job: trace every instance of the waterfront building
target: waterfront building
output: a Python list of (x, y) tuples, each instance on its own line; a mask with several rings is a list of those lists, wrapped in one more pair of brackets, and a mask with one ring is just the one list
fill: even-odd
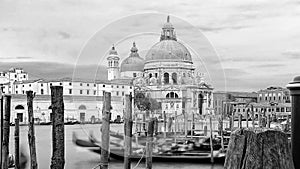
[(241, 114), (245, 117), (245, 113), (249, 111), (253, 111), (255, 115), (261, 114), (265, 115), (268, 114), (280, 116), (286, 116), (291, 114), (291, 101), (289, 91), (288, 89), (280, 87), (272, 87), (274, 86), (255, 92), (215, 92), (213, 96), (214, 96), (214, 106), (216, 113), (221, 112), (225, 112), (225, 115), (230, 116), (228, 115), (233, 115), (237, 116), (237, 115)]

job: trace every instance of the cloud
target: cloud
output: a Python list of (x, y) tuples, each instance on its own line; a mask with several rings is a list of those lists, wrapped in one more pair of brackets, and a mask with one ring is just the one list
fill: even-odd
[(66, 77), (72, 78), (72, 77), (80, 79), (93, 80), (106, 80), (107, 78), (107, 74), (106, 67), (105, 67), (101, 65), (77, 65), (77, 66), (70, 64), (66, 64), (54, 62), (12, 62), (8, 63), (4, 62), (0, 62), (1, 71), (5, 71), (12, 67), (18, 67), (22, 68), (29, 74), (29, 78), (32, 79), (58, 79)]
[(26, 56), (21, 56), (13, 57), (7, 56), (9, 57), (0, 57), (0, 59), (7, 60), (22, 60), (27, 59), (31, 59), (34, 57)]
[(286, 51), (285, 51), (281, 53), (285, 58), (290, 59), (300, 59), (300, 50), (288, 50)]
[(69, 33), (61, 31), (59, 31), (58, 34), (62, 39), (70, 39), (71, 35)]
[(277, 63), (279, 64), (273, 63), (274, 64), (270, 63), (268, 64), (260, 64), (253, 67), (262, 68), (268, 69), (272, 68), (276, 68), (283, 67), (286, 65), (284, 64), (283, 64)]

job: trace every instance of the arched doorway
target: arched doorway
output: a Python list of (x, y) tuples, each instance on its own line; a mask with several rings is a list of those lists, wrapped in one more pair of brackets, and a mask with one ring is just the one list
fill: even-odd
[(84, 123), (85, 122), (86, 110), (87, 109), (85, 105), (80, 105), (78, 109), (79, 109), (79, 118), (81, 123)]
[(24, 113), (25, 109), (23, 105), (18, 105), (15, 107), (16, 113), (16, 118), (20, 119), (19, 120), (19, 122), (23, 122), (24, 121), (23, 118), (24, 120), (24, 115), (23, 115), (25, 112)]

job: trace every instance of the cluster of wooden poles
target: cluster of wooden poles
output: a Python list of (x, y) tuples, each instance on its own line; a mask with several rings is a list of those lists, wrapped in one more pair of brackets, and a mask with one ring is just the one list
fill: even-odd
[[(252, 113), (250, 120), (251, 118), (251, 126), (254, 127), (263, 128), (261, 127), (267, 128), (271, 128), (271, 123), (272, 121), (271, 114), (264, 115), (261, 113), (258, 114), (257, 121), (257, 126), (255, 123), (256, 119), (253, 112)], [(238, 115), (238, 124), (237, 128), (241, 128), (246, 127), (247, 129), (250, 125), (249, 124), (249, 120), (248, 111), (245, 115), (246, 124), (247, 125), (243, 126), (243, 115), (241, 114)], [(234, 130), (235, 126), (234, 125), (234, 117), (232, 114), (230, 121), (230, 126), (231, 130)], [(286, 116), (287, 124), (288, 125), (290, 125), (290, 116), (288, 115)]]
[[(60, 86), (51, 86), (51, 106), (53, 115), (52, 122), (52, 152), (51, 169), (60, 169), (64, 168), (64, 131), (64, 116), (63, 93), (63, 88)], [(8, 169), (9, 161), (9, 146), (11, 109), (11, 95), (5, 95), (1, 97), (1, 130), (2, 128), (1, 137), (1, 156), (0, 165), (2, 169)], [(33, 101), (35, 94), (31, 91), (26, 91), (27, 96), (28, 116), (28, 139), (30, 154), (30, 169), (37, 169), (38, 167), (36, 151), (35, 138), (34, 120), (33, 111)], [(17, 117), (15, 120), (15, 131), (14, 135), (15, 141), (15, 152), (14, 157), (15, 165), (15, 169), (20, 169), (26, 167), (21, 165), (20, 164), (20, 139), (19, 120)]]

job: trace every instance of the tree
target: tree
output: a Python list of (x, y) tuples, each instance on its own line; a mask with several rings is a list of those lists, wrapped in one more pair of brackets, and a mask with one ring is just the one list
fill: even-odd
[(134, 102), (138, 109), (142, 111), (150, 111), (152, 112), (161, 108), (161, 104), (154, 99), (150, 97), (146, 97), (144, 93), (140, 92), (136, 93)]

